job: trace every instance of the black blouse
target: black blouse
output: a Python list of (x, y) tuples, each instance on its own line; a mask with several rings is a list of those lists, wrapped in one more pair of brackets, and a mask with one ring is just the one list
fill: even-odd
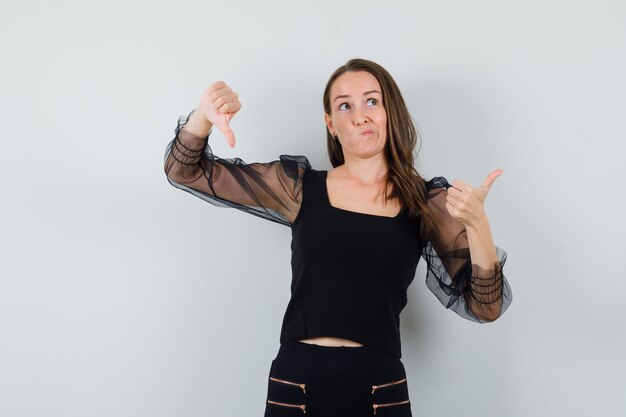
[(426, 284), (445, 307), (472, 321), (482, 322), (480, 310), (494, 303), (501, 303), (500, 316), (504, 313), (512, 301), (512, 292), (502, 270), (507, 255), (505, 251), (496, 247), (499, 260), (492, 269), (484, 269), (471, 262), (465, 226), (450, 215), (445, 207), (447, 188), (451, 186), (444, 177), (436, 177), (427, 182), (428, 204), (433, 216), (436, 231), (430, 241), (423, 242), (419, 234), (418, 219), (410, 218), (405, 208), (394, 217), (358, 213), (330, 206), (326, 184), (327, 171), (314, 170), (304, 155), (280, 155), (279, 160), (263, 163), (246, 163), (239, 158), (223, 159), (213, 154), (208, 143), (208, 137), (200, 138), (182, 129), (191, 114), (179, 119), (174, 138), (167, 146), (164, 163), (168, 181), (173, 185), (217, 206), (234, 208), (292, 228), (292, 270), (291, 297), (283, 319), (280, 343), (325, 335), (353, 340), (401, 358), (399, 316), (407, 301), (407, 289), (413, 279), (420, 256), (427, 262)]

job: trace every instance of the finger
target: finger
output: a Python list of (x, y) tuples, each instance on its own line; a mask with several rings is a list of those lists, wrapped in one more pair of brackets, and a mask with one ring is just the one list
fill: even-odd
[(223, 81), (217, 81), (210, 85), (210, 86), (208, 89), (208, 91), (212, 92), (224, 87), (227, 84)]
[(210, 95), (210, 99), (211, 103), (215, 104), (218, 99), (224, 97), (229, 97), (233, 95), (237, 96), (236, 95), (230, 88), (226, 87), (213, 91)]
[(230, 103), (236, 103), (237, 101), (237, 95), (232, 93), (227, 95), (223, 95), (219, 97), (212, 102), (215, 108), (219, 108), (225, 104)]
[(451, 187), (447, 189), (448, 196), (449, 195), (455, 197), (461, 197), (463, 193), (462, 191), (457, 188), (453, 187)]
[(463, 191), (464, 191), (468, 188), (468, 184), (461, 180), (457, 180), (459, 179), (455, 180), (454, 180), (451, 185), (456, 189), (462, 192)]
[(503, 169), (496, 169), (489, 174), (486, 179), (481, 186), (481, 187), (485, 188), (489, 190), (496, 179), (497, 177), (503, 173)]
[(456, 208), (460, 202), (461, 201), (448, 194), (446, 197), (446, 203), (451, 205), (451, 206)]
[(226, 84), (214, 83), (205, 91), (204, 96), (208, 98), (211, 102), (211, 97), (215, 92), (221, 90), (225, 85)]
[(223, 114), (232, 114), (231, 118), (240, 109), (241, 105), (237, 102), (231, 103), (233, 102), (230, 102), (225, 104), (218, 108), (218, 111)]
[(446, 202), (446, 208), (450, 215), (456, 218), (456, 209), (450, 204)]

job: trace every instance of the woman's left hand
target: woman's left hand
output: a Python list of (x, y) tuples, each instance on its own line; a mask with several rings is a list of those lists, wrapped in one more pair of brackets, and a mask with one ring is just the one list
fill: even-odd
[(484, 221), (486, 218), (483, 205), (489, 191), (494, 181), (504, 170), (498, 169), (491, 172), (481, 186), (476, 188), (460, 180), (454, 180), (451, 187), (447, 189), (446, 207), (451, 216), (463, 223), (466, 227), (476, 225)]

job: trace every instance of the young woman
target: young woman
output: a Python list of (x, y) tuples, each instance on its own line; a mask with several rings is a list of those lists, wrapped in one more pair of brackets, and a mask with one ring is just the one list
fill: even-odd
[(494, 246), (483, 204), (493, 182), (502, 171), (493, 171), (479, 188), (458, 180), (450, 183), (442, 176), (425, 181), (413, 167), (417, 134), (401, 94), (391, 75), (382, 66), (367, 60), (353, 58), (331, 75), (323, 96), (329, 157), (334, 170), (315, 170), (304, 155), (282, 155), (273, 162), (248, 164), (238, 158), (224, 159), (213, 154), (207, 140), (214, 125), (224, 133), (231, 148), (236, 139), (228, 123), (242, 107), (237, 95), (223, 82), (214, 83), (203, 93), (199, 106), (186, 117), (181, 117), (165, 156), (165, 171), (171, 184), (217, 206), (232, 207), (292, 228), (292, 271), (291, 297), (283, 319), (279, 349), (269, 371), (265, 416), (307, 414), (313, 417), (388, 415), (411, 416), (408, 385), (401, 355), (399, 316), (407, 301), (407, 290), (421, 256), (427, 263), (427, 285), (444, 305), (466, 319), (487, 323), (500, 317), (512, 301), (512, 292), (502, 272), (507, 253)]

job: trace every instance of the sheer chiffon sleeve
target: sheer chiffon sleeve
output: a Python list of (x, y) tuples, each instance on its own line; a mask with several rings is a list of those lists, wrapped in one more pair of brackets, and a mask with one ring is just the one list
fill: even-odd
[(290, 226), (299, 211), (302, 193), (302, 179), (311, 166), (307, 158), (301, 155), (280, 155), (279, 159), (269, 162), (246, 163), (239, 158), (225, 159), (214, 155), (208, 143), (208, 137), (200, 138), (183, 129), (194, 110), (189, 115), (180, 117), (175, 132), (175, 136), (167, 146), (164, 159), (164, 170), (170, 183), (175, 187), (188, 192), (215, 206), (222, 207), (231, 207), (271, 221)]
[(428, 205), (432, 212), (435, 229), (423, 251), (422, 256), (427, 262), (426, 285), (445, 307), (452, 310), (462, 317), (480, 323), (493, 320), (484, 317), (493, 317), (494, 307), (498, 318), (504, 313), (512, 301), (512, 291), (502, 271), (508, 255), (504, 250), (496, 246), (496, 250), (499, 261), (494, 264), (493, 268), (485, 269), (471, 262), (467, 234), (464, 225), (449, 214), (445, 206), (447, 188), (451, 186), (444, 177), (435, 177), (426, 183), (428, 194)]

